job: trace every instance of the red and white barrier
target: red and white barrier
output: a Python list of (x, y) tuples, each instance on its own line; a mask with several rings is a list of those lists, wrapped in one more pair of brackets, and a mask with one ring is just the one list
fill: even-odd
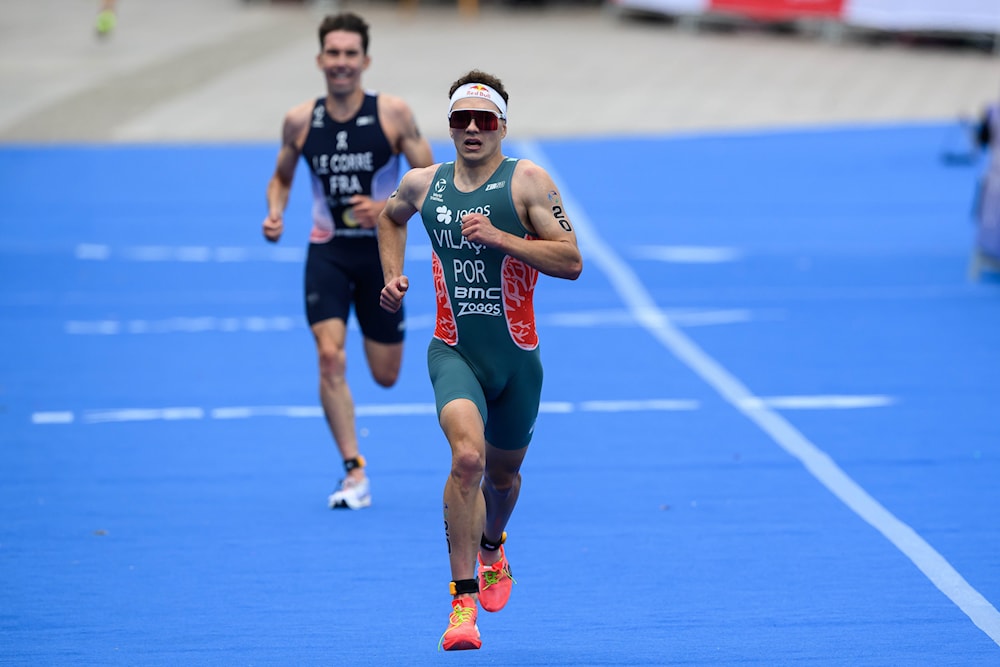
[(842, 8), (846, 0), (710, 0), (708, 10), (743, 15), (753, 19), (776, 20), (802, 18), (838, 18), (841, 14)]

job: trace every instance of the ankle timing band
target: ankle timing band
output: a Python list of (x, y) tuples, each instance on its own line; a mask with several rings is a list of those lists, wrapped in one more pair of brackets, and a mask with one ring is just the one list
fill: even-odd
[(350, 472), (355, 469), (365, 467), (366, 462), (363, 456), (359, 455), (351, 459), (344, 460), (344, 468), (346, 472)]
[(463, 594), (476, 594), (479, 592), (478, 581), (477, 579), (465, 579), (450, 582), (450, 592), (452, 596)]
[(480, 547), (488, 551), (495, 551), (499, 549), (501, 545), (505, 543), (507, 534), (503, 531), (500, 540), (495, 543), (489, 541), (486, 537), (484, 533), (481, 539)]

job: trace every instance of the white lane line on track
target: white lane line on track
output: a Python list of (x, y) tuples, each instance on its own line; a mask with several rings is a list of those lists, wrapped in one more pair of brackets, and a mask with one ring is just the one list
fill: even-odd
[[(305, 259), (304, 249), (298, 247), (206, 246), (140, 245), (115, 247), (101, 243), (79, 243), (74, 250), (75, 259), (87, 261), (122, 261), (160, 263), (167, 262), (194, 263), (287, 262), (299, 262)], [(640, 259), (669, 263), (710, 264), (734, 262), (742, 259), (745, 253), (740, 248), (708, 246), (640, 246), (629, 251), (633, 256)], [(431, 247), (427, 245), (414, 245), (407, 248), (408, 260), (428, 260), (431, 255)]]
[(136, 335), (216, 332), (233, 333), (240, 332), (263, 333), (278, 331), (290, 331), (307, 327), (304, 318), (288, 316), (257, 316), (235, 317), (198, 316), (194, 317), (173, 317), (153, 320), (149, 319), (134, 319), (70, 320), (64, 323), (64, 332), (71, 335), (98, 336)]
[[(1000, 612), (961, 576), (948, 561), (910, 527), (892, 514), (842, 470), (835, 461), (757, 397), (738, 379), (684, 335), (656, 305), (648, 292), (633, 271), (600, 237), (583, 209), (566, 190), (562, 189), (562, 199), (572, 219), (586, 260), (599, 266), (629, 309), (650, 333), (727, 401), (765, 432), (785, 451), (799, 460), (814, 477), (846, 505), (899, 549), (944, 594), (950, 599), (983, 631), (1000, 646)], [(563, 183), (538, 145), (531, 141), (517, 143), (520, 154), (547, 169), (556, 183)]]
[(52, 411), (48, 412), (37, 412), (32, 414), (32, 423), (37, 424), (66, 424), (73, 423), (75, 416), (73, 412), (69, 411)]
[(755, 397), (745, 400), (741, 406), (746, 409), (755, 409), (761, 407), (767, 407), (784, 410), (835, 409), (852, 409), (890, 406), (895, 403), (895, 399), (889, 396), (881, 395), (819, 395), (815, 396), (789, 396)]
[(742, 258), (744, 253), (739, 248), (725, 247), (697, 246), (646, 246), (637, 247), (631, 250), (631, 254), (637, 258), (670, 263), (699, 264), (712, 264), (733, 262)]
[(281, 263), (302, 262), (305, 258), (305, 249), (301, 247), (283, 246), (242, 247), (236, 246), (195, 246), (141, 245), (117, 247), (100, 243), (79, 243), (74, 249), (74, 258), (84, 261), (120, 261), (154, 263), (174, 262), (187, 263), (228, 263), (251, 262), (276, 262)]
[[(78, 420), (86, 424), (144, 421), (170, 421), (207, 419), (220, 420), (235, 420), (261, 418), (323, 418), (323, 412), (321, 406), (231, 406), (206, 409), (198, 407), (142, 408), (126, 408), (82, 411), (78, 414), (71, 411), (42, 411), (31, 414), (32, 423), (40, 425), (59, 424), (72, 424)], [(692, 410), (699, 408), (697, 401), (677, 399), (653, 399), (642, 401), (586, 401), (579, 403), (567, 401), (545, 401), (540, 406), (540, 412), (562, 414), (577, 412), (625, 412), (639, 410), (679, 411)], [(399, 417), (436, 415), (434, 403), (399, 403), (395, 404), (360, 404), (355, 407), (357, 417)]]
[[(580, 327), (615, 326), (636, 326), (640, 324), (629, 311), (618, 309), (606, 309), (590, 311), (565, 312), (539, 316), (539, 322), (547, 326)], [(689, 309), (668, 310), (665, 315), (680, 326), (689, 327), (744, 323), (755, 319), (752, 311), (745, 309)], [(771, 320), (775, 315), (769, 315)]]
[(140, 408), (110, 410), (90, 411), (83, 413), (83, 422), (90, 423), (125, 422), (148, 421), (167, 421), (198, 420), (204, 418), (204, 410), (197, 407), (170, 407), (150, 409)]
[[(264, 418), (320, 418), (324, 416), (320, 406), (229, 406), (206, 409), (199, 407), (135, 408), (85, 410), (78, 414), (72, 411), (39, 411), (31, 414), (32, 424), (42, 425), (83, 423), (88, 424), (143, 421), (171, 421), (207, 419), (220, 420), (234, 420)], [(691, 399), (662, 398), (627, 400), (587, 400), (576, 403), (569, 401), (545, 401), (540, 406), (541, 413), (564, 414), (578, 412), (616, 413), (665, 411), (680, 412), (699, 410), (701, 406), (699, 401)], [(892, 397), (879, 395), (863, 396), (789, 396), (754, 399), (755, 404), (786, 409), (852, 409), (890, 406), (896, 402)], [(400, 403), (396, 404), (361, 404), (354, 407), (358, 417), (398, 417), (435, 415), (434, 403)]]
[[(121, 319), (69, 320), (64, 323), (64, 332), (69, 335), (90, 336), (193, 334), (214, 332), (231, 333), (265, 333), (303, 329), (307, 326), (302, 316), (272, 316), (254, 315), (237, 317), (201, 316), (174, 317), (155, 319)], [(635, 326), (639, 325), (631, 313), (624, 310), (602, 310), (539, 315), (539, 322), (546, 326), (581, 327), (616, 326)], [(680, 326), (689, 327), (734, 324), (753, 321), (753, 314), (747, 309), (687, 309), (667, 312), (667, 316)], [(407, 330), (412, 331), (433, 328), (435, 321), (433, 314), (407, 316)], [(352, 329), (358, 328), (353, 318), (348, 326)]]
[(699, 401), (679, 399), (653, 399), (651, 400), (618, 400), (586, 401), (581, 404), (581, 409), (585, 411), (598, 412), (611, 412), (664, 411), (687, 411), (699, 409)]

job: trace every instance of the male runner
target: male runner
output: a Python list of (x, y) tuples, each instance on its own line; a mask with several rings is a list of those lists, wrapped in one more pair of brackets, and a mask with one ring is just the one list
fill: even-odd
[(513, 581), (504, 549), (505, 529), (517, 501), (521, 483), (520, 469), (533, 433), (540, 400), (542, 373), (532, 301), (539, 272), (574, 281), (583, 269), (574, 231), (549, 173), (532, 162), (503, 156), (502, 141), (507, 131), (507, 93), (500, 79), (475, 69), (459, 79), (450, 87), (449, 128), (456, 150), (456, 161), (410, 170), (380, 215), (379, 244), (385, 281), (380, 304), (390, 312), (398, 312), (409, 283), (403, 271), (407, 220), (419, 210), (433, 249), (432, 266), (437, 304), (437, 324), (428, 349), (428, 365), (440, 424), (452, 450), (451, 468), (444, 490), (444, 520), (451, 565), (452, 614), (439, 646), (447, 650), (477, 649), (482, 645), (477, 625), (477, 600), (485, 611), (498, 611), (507, 603)]
[(305, 269), (305, 308), (318, 351), (321, 401), (327, 422), (342, 458), (346, 474), (328, 500), (330, 508), (360, 509), (371, 505), (370, 483), (364, 471), (365, 461), (358, 450), (353, 399), (346, 380), (345, 342), (348, 316), (352, 305), (362, 333), (368, 366), (377, 384), (390, 388), (398, 379), (404, 334), (403, 312), (387, 313), (378, 307), (379, 293), (383, 285), (375, 227), (386, 198), (398, 183), (400, 154), (415, 168), (433, 163), (430, 145), (419, 131), (409, 106), (400, 98), (364, 90), (360, 81), (369, 64), (369, 26), (361, 17), (349, 12), (325, 17), (319, 27), (320, 52), (316, 61), (326, 80), (326, 96), (299, 104), (286, 113), (275, 172), (267, 188), (268, 214), (263, 223), (264, 237), (276, 243), (284, 230), (283, 215), (300, 155), (310, 170), (313, 198), (313, 224)]

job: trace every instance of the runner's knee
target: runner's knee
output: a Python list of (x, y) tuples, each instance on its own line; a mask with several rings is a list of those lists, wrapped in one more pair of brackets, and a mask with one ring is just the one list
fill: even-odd
[(471, 447), (456, 447), (453, 452), (452, 461), (452, 476), (457, 478), (465, 485), (478, 485), (482, 479), (485, 463), (485, 458), (482, 453)]
[(387, 388), (392, 387), (398, 379), (399, 373), (399, 365), (393, 366), (384, 365), (371, 368), (373, 378), (378, 385)]
[(318, 350), (320, 371), (322, 376), (327, 378), (343, 376), (346, 370), (346, 353), (344, 348), (331, 344), (321, 344)]
[(484, 483), (490, 492), (500, 496), (505, 496), (510, 494), (520, 476), (516, 470), (511, 474), (505, 470), (497, 471), (487, 467), (484, 472)]

